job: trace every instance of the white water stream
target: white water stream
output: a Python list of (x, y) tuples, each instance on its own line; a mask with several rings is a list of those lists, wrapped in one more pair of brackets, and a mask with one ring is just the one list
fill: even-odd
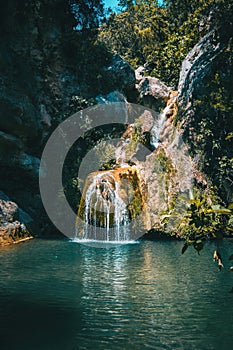
[(172, 99), (172, 101), (167, 105), (159, 116), (158, 120), (155, 123), (152, 129), (151, 133), (152, 133), (151, 141), (152, 147), (153, 145), (155, 149), (157, 148), (160, 142), (160, 137), (162, 130), (163, 132), (164, 124), (167, 118), (167, 114), (169, 111), (174, 105), (175, 101), (177, 97), (175, 95)]
[(125, 241), (129, 240), (129, 235), (127, 227), (129, 222), (129, 213), (126, 205), (120, 196), (120, 187), (114, 176), (108, 172), (107, 175), (98, 173), (92, 176), (92, 180), (87, 189), (85, 195), (85, 222), (84, 226), (83, 239), (89, 239), (98, 240), (101, 238), (102, 241)]

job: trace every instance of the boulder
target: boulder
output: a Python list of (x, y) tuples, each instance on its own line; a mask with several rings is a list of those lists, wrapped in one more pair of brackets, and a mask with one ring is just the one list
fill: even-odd
[(20, 208), (19, 208), (17, 204), (9, 199), (10, 198), (0, 191), (0, 245), (3, 245), (11, 243), (15, 243), (32, 237), (28, 230), (26, 226), (29, 225), (33, 221), (29, 214), (25, 212)]
[(168, 87), (162, 82), (158, 79), (150, 76), (144, 76), (140, 81), (138, 85), (136, 85), (137, 91), (138, 89), (140, 103), (141, 103), (145, 106), (150, 108), (156, 111), (159, 111), (165, 107), (170, 95), (171, 88)]
[(138, 83), (142, 80), (145, 75), (146, 69), (144, 66), (139, 66), (135, 71), (136, 84), (137, 83)]
[(117, 86), (121, 86), (123, 90), (129, 90), (134, 88), (135, 82), (135, 74), (134, 70), (129, 63), (122, 59), (120, 55), (116, 54), (112, 57), (111, 63), (107, 66), (106, 66), (104, 70), (105, 70), (106, 77), (109, 81), (110, 79), (111, 84)]

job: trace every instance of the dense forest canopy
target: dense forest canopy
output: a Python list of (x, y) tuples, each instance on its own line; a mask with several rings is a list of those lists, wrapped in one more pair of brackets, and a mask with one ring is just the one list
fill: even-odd
[(189, 1), (183, 0), (168, 0), (161, 2), (150, 0), (145, 1), (139, 0), (134, 1), (130, 0), (122, 0), (118, 2), (122, 9), (121, 13), (117, 14), (113, 12), (107, 19), (100, 30), (100, 39), (113, 51), (119, 53), (132, 64), (135, 68), (140, 65), (145, 65), (150, 74), (161, 79), (170, 85), (177, 86), (181, 64), (186, 55), (199, 40), (203, 36), (212, 29), (216, 28), (222, 36), (224, 40), (228, 40), (232, 33), (233, 4), (232, 0), (228, 1), (224, 0), (193, 0)]

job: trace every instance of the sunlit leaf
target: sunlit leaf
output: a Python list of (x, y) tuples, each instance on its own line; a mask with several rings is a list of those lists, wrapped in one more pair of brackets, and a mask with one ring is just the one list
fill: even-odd
[[(224, 214), (231, 214), (231, 210), (228, 209), (220, 206), (221, 205), (212, 205), (212, 211), (213, 213)], [(208, 210), (210, 213), (211, 211), (210, 209), (210, 211)]]
[(171, 217), (172, 216), (168, 214), (166, 215), (162, 215), (161, 218), (161, 222), (162, 222), (166, 219)]
[(210, 207), (214, 210), (219, 210), (221, 208), (220, 205), (213, 205)]
[(231, 140), (229, 139), (233, 138), (233, 132), (230, 132), (225, 138), (225, 140)]
[(225, 209), (221, 209), (213, 212), (219, 214), (225, 215), (223, 214), (227, 215), (231, 214), (231, 210)]

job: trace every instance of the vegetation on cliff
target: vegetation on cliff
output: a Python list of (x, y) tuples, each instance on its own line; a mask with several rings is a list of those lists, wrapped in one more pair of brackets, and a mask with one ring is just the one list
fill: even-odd
[[(142, 64), (145, 68), (146, 73), (159, 78), (167, 84), (176, 88), (178, 85), (182, 62), (191, 49), (207, 34), (213, 32), (213, 45), (220, 48), (216, 57), (197, 51), (196, 55), (201, 54), (205, 55), (202, 75), (196, 71), (192, 77), (186, 79), (196, 79), (190, 92), (186, 86), (178, 97), (179, 110), (176, 119), (176, 127), (183, 129), (183, 138), (188, 144), (190, 153), (207, 179), (206, 184), (194, 183), (194, 197), (191, 201), (185, 198), (182, 207), (186, 208), (185, 213), (173, 209), (171, 204), (172, 214), (166, 215), (163, 223), (166, 228), (166, 220), (172, 220), (177, 222), (176, 229), (171, 233), (185, 238), (194, 245), (195, 249), (200, 250), (202, 246), (202, 239), (208, 237), (220, 237), (224, 234), (232, 232), (232, 222), (231, 215), (233, 196), (233, 179), (232, 175), (233, 165), (232, 129), (233, 125), (233, 99), (232, 95), (233, 85), (233, 56), (232, 35), (233, 1), (215, 0), (187, 1), (169, 0), (161, 2), (155, 1), (119, 1), (123, 11), (118, 14), (112, 13), (100, 29), (99, 38), (112, 50), (119, 53), (131, 63), (135, 68)], [(195, 52), (190, 61), (195, 72)], [(182, 94), (190, 95), (182, 104)]]
[(99, 37), (112, 50), (120, 54), (136, 68), (140, 65), (145, 65), (147, 71), (150, 75), (155, 76), (171, 86), (177, 86), (181, 64), (187, 54), (200, 39), (213, 28), (217, 28), (223, 35), (223, 39), (226, 40), (232, 35), (232, 14), (233, 6), (232, 1), (214, 0), (189, 1), (177, 0), (168, 0), (164, 1), (162, 6), (160, 2), (152, 0), (143, 1), (139, 0), (135, 1), (119, 1), (123, 7), (123, 11), (120, 14), (112, 13), (102, 27), (101, 26)]
[[(37, 182), (38, 178), (38, 167), (42, 150), (47, 139), (57, 125), (68, 116), (96, 103), (100, 94), (105, 96), (115, 90), (127, 93), (129, 88), (131, 101), (136, 103), (137, 93), (134, 89), (134, 81), (132, 69), (115, 54), (119, 54), (135, 68), (143, 64), (145, 73), (162, 80), (169, 86), (177, 88), (182, 61), (190, 51), (206, 34), (213, 32), (213, 39), (216, 45), (220, 47), (218, 55), (209, 58), (210, 64), (203, 67), (204, 76), (197, 75), (192, 93), (186, 89), (185, 93), (190, 97), (182, 105), (180, 93), (178, 97), (178, 112), (172, 126), (183, 131), (183, 139), (189, 146), (190, 155), (194, 158), (207, 179), (206, 185), (195, 183), (195, 195), (193, 201), (185, 204), (189, 209), (179, 228), (183, 236), (193, 242), (199, 250), (201, 244), (195, 244), (212, 231), (216, 237), (227, 228), (230, 233), (233, 229), (232, 221), (229, 217), (233, 202), (232, 152), (233, 132), (232, 128), (233, 84), (233, 52), (232, 35), (233, 1), (215, 0), (168, 0), (161, 2), (149, 0), (120, 0), (122, 11), (118, 14), (112, 13), (106, 19), (102, 0), (67, 1), (63, 0), (24, 0), (19, 3), (15, 0), (11, 0), (2, 4), (0, 16), (1, 41), (0, 46), (0, 115), (1, 140), (0, 156), (2, 171), (0, 175), (3, 185), (3, 190), (31, 215), (40, 219), (42, 210)], [(64, 185), (67, 196), (74, 209), (81, 194), (74, 194), (77, 184), (77, 169), (81, 159), (89, 149), (113, 135), (118, 137), (125, 128), (117, 129), (111, 128), (91, 130), (76, 146), (79, 151), (80, 160), (69, 154), (67, 159), (71, 164), (64, 167)], [(140, 124), (134, 131), (128, 151), (132, 151), (137, 143), (146, 144), (149, 140), (140, 134)], [(160, 159), (165, 165), (165, 184), (169, 182), (169, 173), (175, 175), (168, 159)], [(113, 163), (111, 159), (103, 167), (110, 169)], [(88, 121), (82, 121), (85, 128)], [(126, 75), (120, 76), (125, 69)], [(125, 76), (131, 78), (125, 82)], [(22, 181), (19, 185), (19, 176)]]

